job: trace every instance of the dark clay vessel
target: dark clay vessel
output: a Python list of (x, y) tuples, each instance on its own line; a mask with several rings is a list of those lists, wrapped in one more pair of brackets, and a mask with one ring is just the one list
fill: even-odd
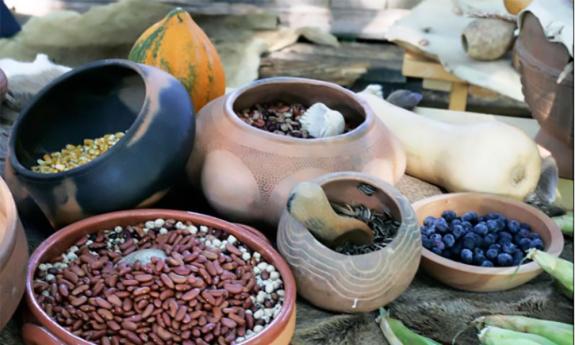
[(523, 93), (532, 112), (532, 116), (537, 120), (541, 128), (535, 140), (550, 151), (557, 161), (561, 177), (573, 179), (573, 156), (574, 134), (573, 130), (574, 110), (573, 105), (574, 79), (572, 70), (558, 85), (557, 81), (561, 73), (572, 57), (562, 44), (548, 41), (538, 19), (530, 13), (526, 13), (516, 45), (516, 52), (520, 60), (520, 68)]
[[(55, 228), (92, 215), (115, 210), (148, 206), (161, 198), (184, 171), (184, 167), (192, 149), (195, 132), (194, 114), (190, 99), (183, 85), (170, 75), (158, 69), (124, 60), (103, 60), (82, 66), (62, 76), (43, 89), (23, 112), (15, 123), (9, 143), (6, 175), (10, 185), (18, 200), (32, 198)], [(58, 151), (67, 144), (79, 144), (86, 138), (95, 138), (121, 131), (126, 131), (125, 136), (105, 153), (88, 163), (61, 173), (45, 174), (33, 172), (30, 168), (45, 153)]]

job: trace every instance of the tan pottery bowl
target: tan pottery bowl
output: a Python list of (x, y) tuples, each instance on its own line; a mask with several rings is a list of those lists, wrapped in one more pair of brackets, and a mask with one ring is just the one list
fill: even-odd
[[(393, 184), (404, 174), (406, 161), (405, 155), (397, 139), (374, 114), (367, 104), (350, 91), (332, 83), (300, 78), (272, 78), (257, 81), (213, 101), (203, 108), (197, 118), (196, 146), (187, 169), (193, 184), (200, 180), (202, 188), (210, 204), (226, 218), (244, 222), (266, 222), (270, 225), (276, 226), (291, 190), (298, 182), (309, 180), (330, 172), (343, 171), (354, 171), (367, 173)], [(340, 111), (349, 123), (358, 125), (352, 131), (337, 136), (317, 139), (301, 139), (271, 133), (248, 125), (237, 116), (236, 112), (258, 103), (274, 102), (278, 100), (290, 103), (296, 102), (309, 106), (317, 102), (322, 102), (332, 109)]]
[[(498, 212), (507, 217), (529, 224), (535, 232), (540, 234), (545, 245), (545, 251), (554, 256), (559, 256), (563, 248), (564, 243), (563, 236), (556, 224), (542, 212), (524, 203), (502, 197), (487, 194), (475, 193), (455, 193), (435, 196), (421, 200), (413, 204), (420, 227), (427, 216), (439, 217), (444, 210), (454, 210), (458, 215), (470, 211), (474, 211), (481, 215), (491, 212)], [(516, 267), (480, 267), (457, 262), (443, 257), (423, 248), (422, 267), (428, 274), (445, 284), (458, 289), (477, 292), (486, 292), (507, 290), (526, 283), (540, 274), (542, 270), (534, 261), (521, 265), (516, 273)]]
[[(419, 265), (421, 253), (421, 238), (415, 214), (408, 200), (389, 184), (377, 178), (364, 174), (349, 172), (342, 172), (322, 176), (314, 180), (323, 187), (329, 200), (351, 204), (362, 204), (371, 209), (388, 211), (396, 219), (402, 222), (395, 239), (383, 249), (367, 254), (349, 256), (338, 253), (323, 245), (298, 221), (285, 208), (280, 221), (277, 240), (278, 249), (291, 267), (296, 280), (299, 294), (311, 303), (321, 308), (337, 312), (366, 312), (375, 310), (393, 301), (409, 286), (415, 275)], [(367, 184), (375, 187), (376, 192), (369, 196), (357, 188), (361, 184)]]
[(288, 345), (293, 335), (295, 328), (296, 287), (294, 279), (287, 264), (262, 234), (252, 228), (230, 223), (210, 216), (183, 211), (152, 209), (113, 212), (88, 218), (65, 227), (55, 233), (41, 244), (32, 255), (29, 263), (26, 284), (26, 301), (33, 320), (24, 325), (22, 334), (27, 345), (86, 345), (91, 343), (72, 334), (52, 320), (42, 309), (34, 297), (32, 286), (35, 270), (40, 263), (65, 251), (81, 237), (105, 228), (110, 228), (117, 225), (124, 226), (152, 219), (160, 218), (187, 221), (221, 229), (237, 238), (250, 248), (257, 251), (270, 263), (274, 265), (282, 277), (285, 288), (285, 300), (279, 315), (261, 332), (252, 338), (238, 344), (247, 345)]
[(26, 237), (22, 225), (19, 220), (14, 200), (5, 182), (0, 177), (0, 329), (2, 329), (11, 318), (19, 303), (24, 292), (26, 269), (26, 263), (28, 259), (28, 250)]

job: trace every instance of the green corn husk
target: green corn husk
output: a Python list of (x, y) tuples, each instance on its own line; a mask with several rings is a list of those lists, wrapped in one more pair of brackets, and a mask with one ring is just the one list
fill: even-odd
[(543, 337), (533, 334), (519, 332), (491, 326), (486, 326), (478, 335), (481, 345), (559, 345), (554, 342)]
[(573, 325), (559, 322), (538, 319), (521, 316), (507, 315), (491, 315), (477, 318), (472, 323), (479, 330), (487, 326), (494, 326), (499, 328), (538, 335), (554, 342), (559, 345), (573, 345), (573, 338), (574, 334), (573, 329)]
[(573, 263), (568, 261), (551, 255), (545, 252), (535, 249), (530, 249), (525, 258), (531, 259), (538, 263), (545, 271), (558, 281), (560, 285), (563, 289), (562, 290), (568, 297), (573, 298)]
[(552, 218), (559, 227), (564, 234), (573, 237), (574, 227), (574, 215), (573, 211), (570, 211), (565, 214), (561, 216), (555, 217)]
[(438, 342), (420, 335), (407, 328), (401, 321), (391, 318), (385, 309), (381, 308), (380, 311), (380, 315), (377, 320), (386, 340), (388, 341), (390, 345), (440, 345)]

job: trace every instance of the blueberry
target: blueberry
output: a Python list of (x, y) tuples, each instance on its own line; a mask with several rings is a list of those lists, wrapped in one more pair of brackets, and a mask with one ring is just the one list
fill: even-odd
[(487, 247), (493, 244), (497, 241), (497, 236), (494, 234), (487, 234), (483, 239), (483, 245)]
[(477, 256), (478, 255), (484, 255), (484, 251), (480, 248), (475, 248), (474, 250), (474, 254)]
[(446, 247), (443, 241), (433, 241), (432, 244), (432, 248), (436, 248), (440, 250), (441, 251), (443, 251)]
[(469, 222), (468, 221), (464, 221), (463, 220), (462, 225), (466, 231), (471, 231), (473, 229), (473, 225)]
[(520, 228), (520, 224), (518, 221), (514, 220), (508, 220), (507, 223), (507, 227), (508, 231), (514, 234), (519, 232)]
[(455, 212), (451, 210), (445, 210), (447, 211), (443, 211), (441, 216), (448, 222), (449, 222), (455, 219), (457, 216)]
[(497, 219), (501, 219), (505, 218), (501, 213), (495, 212), (491, 212), (487, 214), (487, 218), (491, 220)]
[(479, 223), (478, 223), (474, 226), (473, 231), (477, 234), (482, 236), (486, 235), (489, 231), (487, 226), (486, 223), (482, 222), (481, 222)]
[(460, 254), (461, 259), (464, 263), (471, 264), (473, 261), (473, 253), (471, 250), (467, 249), (462, 249), (461, 253)]
[(537, 239), (541, 240), (541, 236), (538, 233), (532, 232), (531, 231), (527, 237), (532, 240)]
[(494, 266), (492, 262), (493, 261), (488, 260), (484, 260), (481, 264), (480, 266), (485, 267), (492, 267)]
[(423, 235), (429, 236), (435, 233), (435, 229), (434, 226), (422, 226), (421, 229), (422, 236)]
[(521, 228), (517, 235), (517, 236), (522, 237), (528, 237), (530, 235), (531, 231), (527, 229)]
[(500, 243), (503, 242), (510, 242), (513, 238), (513, 237), (510, 233), (505, 231), (502, 231), (498, 233), (498, 239)]
[(496, 243), (497, 244), (494, 244), (490, 245), (488, 249), (496, 249), (497, 251), (501, 251), (501, 245)]
[(440, 249), (436, 247), (432, 247), (431, 251), (436, 254), (438, 255), (442, 255), (443, 251)]
[(518, 242), (518, 243), (520, 247), (523, 251), (526, 251), (534, 246), (532, 244), (531, 242), (532, 241), (527, 238), (521, 238)]
[(448, 231), (449, 227), (448, 223), (447, 222), (444, 218), (437, 218), (435, 222), (435, 228), (437, 232), (444, 233)]
[(433, 235), (429, 236), (430, 240), (434, 242), (441, 241), (442, 239), (442, 235), (438, 234), (431, 234)]
[(448, 250), (444, 250), (441, 255), (446, 258), (450, 259), (452, 257), (452, 253), (451, 250), (447, 249)]
[(451, 248), (451, 251), (456, 253), (460, 253), (461, 249), (463, 249), (462, 246), (461, 241), (457, 241)]
[(461, 225), (462, 223), (461, 219), (457, 218), (455, 220), (454, 218), (451, 222), (451, 225)]
[(511, 243), (506, 243), (502, 245), (503, 251), (504, 252), (509, 254), (513, 254), (517, 249), (516, 245), (510, 242)]
[(462, 215), (461, 219), (468, 222), (473, 223), (477, 222), (478, 218), (479, 218), (477, 212), (467, 212)]
[(422, 235), (422, 244), (426, 249), (430, 249), (432, 247), (432, 243), (433, 243), (429, 238), (428, 236)]
[(495, 220), (491, 219), (487, 221), (486, 224), (489, 231), (490, 232), (495, 232), (499, 231), (499, 223)]
[(544, 249), (544, 245), (542, 240), (540, 239), (535, 239), (531, 241), (531, 243), (532, 247), (538, 249), (538, 250), (542, 250)]
[(452, 227), (452, 233), (456, 240), (457, 239), (458, 239), (464, 235), (465, 235), (466, 231), (464, 229), (462, 225), (455, 225), (453, 226)]
[(485, 255), (488, 259), (493, 260), (495, 260), (499, 254), (499, 251), (496, 249), (490, 249), (486, 251)]
[(471, 249), (475, 248), (477, 244), (476, 241), (475, 234), (471, 233), (467, 233), (463, 238), (462, 246), (465, 248), (470, 249)]
[(453, 246), (455, 242), (455, 238), (453, 234), (447, 234), (443, 236), (443, 242), (445, 245), (445, 246), (449, 248)]
[(516, 251), (513, 255), (513, 265), (516, 266), (520, 265), (521, 264), (524, 257), (523, 253), (520, 251)]
[(424, 220), (423, 224), (426, 226), (429, 226), (434, 224), (435, 222), (435, 217), (429, 216), (427, 216)]
[(497, 231), (501, 231), (505, 229), (506, 225), (506, 220), (504, 219), (498, 219), (496, 220), (498, 227)]
[(484, 261), (486, 260), (483, 250), (479, 249), (480, 248), (475, 248), (474, 253), (474, 263), (478, 265), (479, 265)]
[(531, 231), (531, 226), (529, 224), (525, 223), (520, 223), (520, 227), (523, 229), (525, 229), (529, 231)]
[(510, 254), (504, 253), (502, 253), (497, 256), (497, 262), (499, 266), (511, 266), (513, 263), (513, 258)]

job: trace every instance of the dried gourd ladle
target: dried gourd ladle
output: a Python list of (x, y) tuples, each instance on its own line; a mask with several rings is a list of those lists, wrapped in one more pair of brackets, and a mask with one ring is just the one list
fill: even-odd
[(333, 247), (340, 245), (346, 242), (358, 245), (373, 244), (373, 231), (367, 224), (354, 218), (338, 215), (331, 206), (321, 186), (315, 183), (309, 182), (302, 182), (295, 187), (290, 194), (287, 204), (287, 208), (291, 215), (304, 225), (309, 230), (328, 246)]

